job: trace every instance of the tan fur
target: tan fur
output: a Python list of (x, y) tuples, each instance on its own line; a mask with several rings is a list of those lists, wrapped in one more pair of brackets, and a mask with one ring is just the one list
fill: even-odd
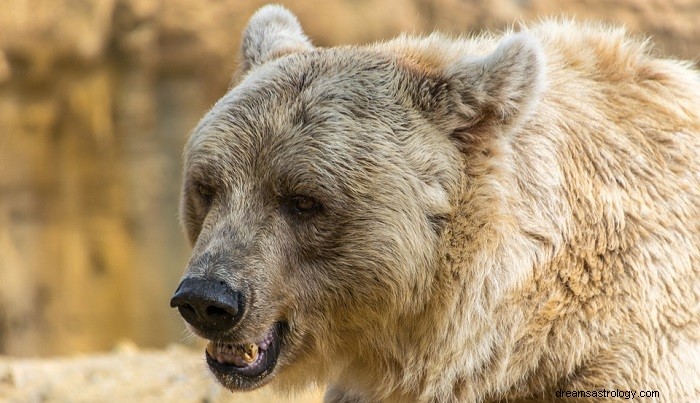
[[(241, 81), (203, 119), (187, 145), (182, 217), (194, 249), (190, 270), (220, 270), (233, 286), (244, 284), (254, 290), (253, 314), (241, 322), (239, 333), (253, 338), (277, 320), (286, 320), (290, 329), (275, 375), (278, 387), (294, 389), (312, 383), (329, 384), (328, 401), (486, 401), (534, 398), (553, 400), (555, 390), (659, 390), (663, 401), (700, 400), (700, 78), (687, 63), (652, 57), (644, 43), (628, 37), (622, 30), (568, 22), (546, 22), (519, 32), (465, 39), (405, 37), (365, 47), (313, 48), (290, 13), (279, 7), (265, 7), (254, 16), (245, 33)], [(324, 205), (323, 212), (310, 218), (289, 217), (279, 211), (287, 196), (311, 195)], [(197, 264), (206, 255), (226, 256), (226, 263), (215, 266)], [(215, 195), (206, 206), (196, 189), (203, 184)]]

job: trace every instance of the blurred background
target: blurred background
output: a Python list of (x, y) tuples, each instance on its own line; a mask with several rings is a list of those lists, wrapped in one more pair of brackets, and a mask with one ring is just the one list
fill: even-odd
[[(183, 143), (200, 116), (225, 92), (235, 67), (241, 30), (252, 13), (266, 2), (234, 0), (0, 0), (0, 354), (16, 357), (41, 357), (111, 350), (120, 340), (130, 340), (140, 347), (160, 348), (183, 339), (183, 324), (168, 303), (190, 253), (178, 224), (177, 211)], [(651, 35), (661, 55), (697, 60), (700, 55), (700, 0), (489, 0), (319, 0), (315, 1), (279, 1), (295, 12), (315, 45), (359, 44), (392, 37), (403, 31), (418, 34), (438, 30), (456, 34), (504, 28), (515, 22), (562, 15), (624, 24), (634, 33)]]

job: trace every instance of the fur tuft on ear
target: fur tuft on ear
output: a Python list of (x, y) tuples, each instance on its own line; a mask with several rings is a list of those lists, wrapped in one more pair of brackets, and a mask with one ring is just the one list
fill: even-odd
[(288, 54), (314, 49), (311, 43), (305, 35), (296, 17), (287, 9), (278, 5), (267, 5), (258, 10), (250, 19), (244, 31), (240, 53), (241, 61), (241, 73), (245, 73), (254, 67)]
[(459, 112), (469, 125), (484, 123), (491, 125), (495, 124), (506, 130), (520, 124), (530, 113), (538, 101), (545, 84), (545, 60), (544, 53), (538, 41), (528, 33), (517, 33), (506, 37), (490, 55), (477, 59), (465, 59), (448, 69), (448, 75), (458, 82), (456, 86), (461, 100)]

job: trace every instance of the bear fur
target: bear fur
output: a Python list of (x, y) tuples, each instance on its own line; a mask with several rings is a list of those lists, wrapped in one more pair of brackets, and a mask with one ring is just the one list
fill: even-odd
[(425, 37), (403, 37), (367, 46), (314, 48), (289, 10), (269, 5), (252, 16), (242, 39), (240, 71), (235, 85), (204, 117), (186, 144), (181, 219), (194, 250), (188, 273), (216, 273), (233, 287), (251, 290), (247, 312), (236, 330), (235, 339), (255, 338), (279, 320), (288, 326), (275, 369), (253, 387), (272, 381), (284, 391), (327, 384), (326, 401), (515, 401), (521, 399), (555, 400), (557, 391), (659, 391), (662, 401), (700, 401), (700, 77), (690, 63), (654, 57), (645, 41), (629, 37), (624, 30), (567, 21), (549, 21), (501, 34), (455, 39), (436, 34)]

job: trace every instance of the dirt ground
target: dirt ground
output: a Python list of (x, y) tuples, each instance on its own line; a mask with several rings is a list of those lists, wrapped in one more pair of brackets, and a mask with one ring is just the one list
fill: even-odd
[(252, 392), (234, 394), (218, 386), (206, 368), (201, 351), (174, 344), (165, 350), (139, 350), (131, 343), (123, 343), (111, 353), (48, 359), (22, 359), (0, 356), (0, 402), (91, 402), (181, 402), (232, 403), (243, 402), (291, 402), (306, 403), (321, 402), (323, 393), (317, 390), (293, 397), (276, 395), (269, 387)]

